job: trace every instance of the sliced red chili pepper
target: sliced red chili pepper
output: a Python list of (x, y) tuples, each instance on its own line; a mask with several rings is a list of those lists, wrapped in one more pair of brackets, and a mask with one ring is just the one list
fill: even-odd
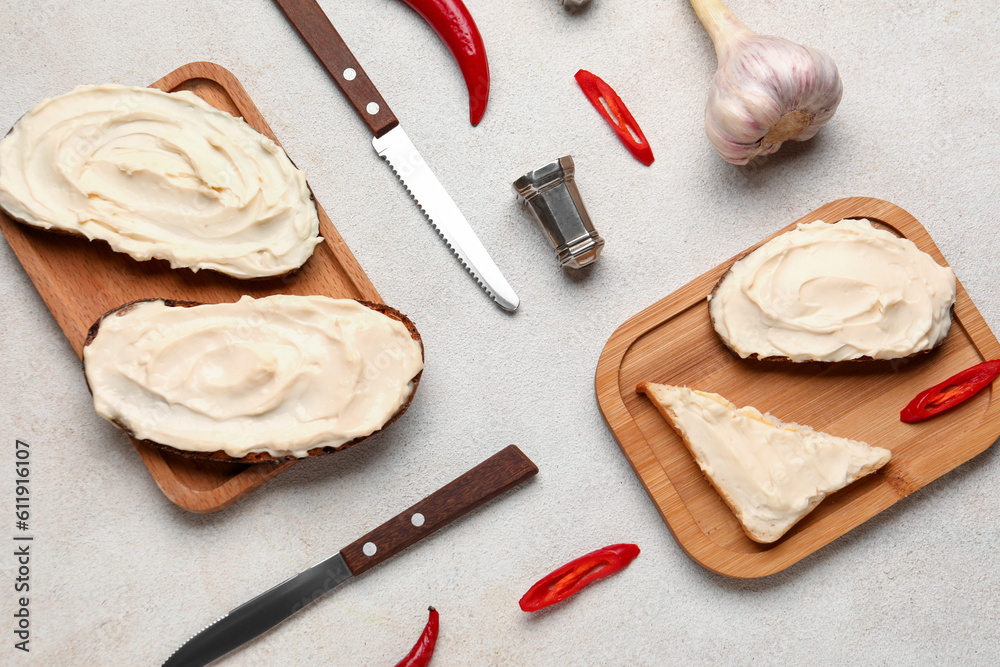
[(431, 662), (439, 631), (439, 614), (433, 607), (429, 607), (429, 619), (419, 639), (404, 659), (397, 663), (396, 667), (425, 667)]
[(907, 423), (917, 422), (945, 411), (968, 399), (990, 384), (1000, 373), (1000, 360), (987, 361), (967, 369), (939, 384), (918, 394), (900, 413), (900, 420)]
[(636, 544), (615, 544), (592, 552), (570, 562), (544, 577), (530, 588), (519, 601), (522, 611), (533, 612), (561, 601), (575, 594), (597, 579), (609, 576), (623, 569), (641, 552)]
[(426, 20), (448, 47), (460, 68), (468, 88), (470, 108), (470, 120), (472, 125), (477, 125), (483, 117), (488, 102), (490, 87), (490, 79), (488, 63), (485, 49), (481, 35), (469, 11), (461, 0), (402, 0)]
[(634, 118), (616, 92), (604, 81), (589, 71), (581, 69), (576, 73), (575, 78), (589, 101), (612, 127), (621, 141), (637, 160), (648, 166), (654, 162), (653, 153), (645, 137)]

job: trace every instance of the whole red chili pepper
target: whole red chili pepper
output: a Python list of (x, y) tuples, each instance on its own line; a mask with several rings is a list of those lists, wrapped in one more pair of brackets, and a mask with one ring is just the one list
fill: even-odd
[(431, 26), (451, 51), (461, 70), (469, 92), (470, 120), (472, 125), (477, 125), (483, 117), (489, 97), (490, 79), (488, 63), (485, 49), (481, 35), (470, 13), (461, 0), (402, 0), (421, 15)]
[(634, 118), (615, 91), (603, 80), (590, 72), (582, 69), (576, 73), (575, 78), (589, 101), (612, 127), (621, 141), (637, 160), (648, 166), (654, 161), (653, 153), (645, 137)]
[(573, 595), (594, 581), (618, 572), (628, 565), (641, 552), (636, 544), (615, 544), (592, 552), (570, 562), (544, 577), (530, 588), (519, 601), (522, 611), (533, 612), (561, 601)]
[(432, 605), (429, 609), (429, 619), (419, 639), (404, 659), (397, 663), (396, 667), (426, 667), (431, 661), (439, 631), (439, 615)]
[(907, 423), (920, 421), (949, 409), (968, 399), (990, 384), (1000, 373), (1000, 359), (984, 362), (960, 372), (947, 380), (918, 394), (900, 413), (900, 420)]

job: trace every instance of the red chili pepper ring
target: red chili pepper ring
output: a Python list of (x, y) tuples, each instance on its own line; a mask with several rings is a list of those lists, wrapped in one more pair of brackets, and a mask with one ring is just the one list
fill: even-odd
[(526, 612), (533, 612), (561, 601), (573, 595), (598, 579), (611, 575), (625, 568), (641, 551), (636, 544), (615, 544), (592, 552), (570, 562), (544, 577), (530, 588), (520, 600), (520, 608)]
[(601, 78), (586, 70), (581, 69), (576, 73), (575, 78), (587, 98), (604, 119), (610, 124), (621, 141), (637, 160), (648, 166), (654, 161), (653, 153), (637, 122), (616, 92)]
[(941, 383), (918, 394), (900, 413), (900, 420), (907, 423), (920, 421), (945, 411), (967, 400), (991, 383), (1000, 373), (1000, 359), (984, 362), (964, 370)]

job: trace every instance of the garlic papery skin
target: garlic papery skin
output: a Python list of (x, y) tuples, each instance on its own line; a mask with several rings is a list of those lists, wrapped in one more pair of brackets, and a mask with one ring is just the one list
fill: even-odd
[(835, 62), (825, 53), (778, 37), (758, 35), (744, 25), (718, 0), (691, 0), (692, 6), (714, 42), (718, 59), (718, 69), (711, 84), (705, 119), (706, 133), (720, 155), (728, 162), (741, 165), (760, 155), (775, 153), (786, 140), (804, 141), (815, 136), (821, 126), (832, 118), (842, 97), (842, 84)]

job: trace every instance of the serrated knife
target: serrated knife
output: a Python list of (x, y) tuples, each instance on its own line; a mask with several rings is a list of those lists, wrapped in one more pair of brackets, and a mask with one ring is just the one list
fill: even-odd
[(165, 661), (164, 667), (190, 667), (206, 665), (268, 630), (347, 580), (359, 575), (491, 499), (515, 487), (538, 472), (536, 465), (514, 445), (510, 445), (474, 468), (322, 562), (292, 577), (236, 608), (193, 637)]
[(503, 309), (513, 311), (519, 306), (519, 299), (490, 256), (455, 203), (433, 173), (400, 125), (397, 119), (321, 8), (315, 0), (274, 0), (334, 80), (374, 136), (372, 143), (379, 156), (385, 159), (435, 228), (463, 265), (493, 300)]

